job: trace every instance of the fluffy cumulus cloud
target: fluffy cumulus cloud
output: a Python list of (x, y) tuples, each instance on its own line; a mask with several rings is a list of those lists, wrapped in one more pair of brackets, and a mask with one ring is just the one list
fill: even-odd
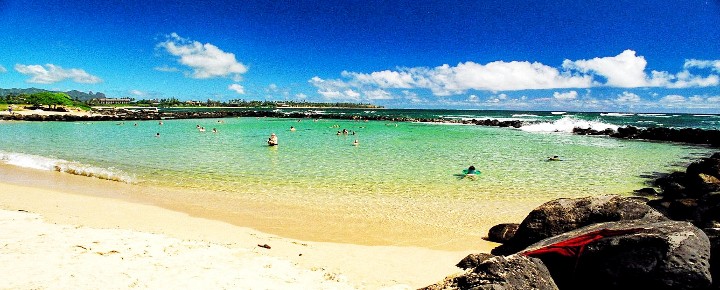
[(7, 70), (4, 66), (0, 65), (0, 73), (6, 73), (7, 71)]
[(540, 63), (520, 62), (508, 62), (496, 61), (484, 65), (473, 62), (460, 63), (456, 66), (443, 65), (431, 69), (422, 67), (412, 68), (404, 68), (397, 71), (387, 71), (375, 72), (367, 74), (351, 72), (343, 72), (342, 76), (349, 79), (352, 84), (372, 85), (384, 88), (409, 89), (414, 88), (430, 89), (436, 96), (444, 96), (461, 94), (471, 89), (494, 91), (509, 91), (529, 89), (542, 89), (580, 87), (587, 87), (591, 85), (591, 81), (589, 77), (571, 75)]
[(164, 49), (173, 56), (179, 57), (178, 62), (183, 65), (190, 67), (193, 71), (190, 75), (192, 78), (203, 79), (219, 77), (228, 77), (238, 82), (242, 79), (241, 75), (247, 72), (247, 67), (238, 61), (233, 53), (226, 52), (214, 45), (209, 43), (204, 44), (199, 42), (180, 37), (177, 33), (172, 33), (165, 42), (159, 43), (157, 46)]
[[(464, 94), (470, 90), (497, 92), (505, 91), (603, 87), (624, 88), (653, 87), (678, 88), (720, 86), (720, 77), (716, 74), (697, 75), (690, 72), (689, 68), (709, 68), (720, 73), (720, 61), (687, 60), (683, 70), (677, 73), (661, 71), (647, 71), (647, 62), (643, 56), (638, 56), (634, 50), (627, 50), (615, 56), (601, 57), (584, 60), (565, 60), (559, 68), (537, 62), (517, 61), (498, 61), (482, 64), (470, 61), (451, 66), (446, 64), (432, 68), (424, 67), (402, 68), (366, 73), (343, 71), (340, 79), (326, 80), (316, 76), (309, 82), (318, 88), (318, 93), (327, 97), (339, 98), (347, 95), (342, 92), (348, 90), (363, 92), (372, 92), (378, 89), (388, 90), (399, 89), (403, 90), (420, 89), (428, 90), (435, 96), (448, 96)], [(567, 100), (573, 97), (573, 93), (558, 93), (554, 98)]]
[(234, 91), (239, 94), (245, 94), (245, 89), (242, 85), (238, 84), (232, 84), (228, 86), (228, 89)]
[(579, 60), (575, 61), (567, 60), (563, 62), (562, 67), (568, 70), (575, 70), (585, 74), (589, 73), (601, 76), (607, 79), (606, 85), (614, 87), (641, 87), (647, 84), (645, 70), (647, 63), (643, 56), (636, 56), (635, 52), (631, 50), (627, 50), (616, 56), (612, 57), (595, 58), (590, 60)]
[(71, 80), (78, 83), (88, 83), (92, 84), (101, 82), (103, 80), (96, 76), (92, 75), (81, 69), (65, 69), (59, 66), (52, 64), (46, 64), (45, 66), (39, 65), (32, 65), (16, 64), (14, 68), (19, 73), (31, 76), (32, 77), (26, 81), (30, 83), (51, 84), (66, 80)]
[(628, 92), (626, 91), (616, 97), (615, 101), (618, 103), (624, 104), (633, 103), (638, 103), (642, 100), (640, 96), (634, 93)]
[(554, 99), (562, 101), (574, 100), (577, 99), (578, 95), (577, 91), (572, 90), (574, 91), (564, 92), (563, 93), (557, 92), (553, 93), (553, 95)]

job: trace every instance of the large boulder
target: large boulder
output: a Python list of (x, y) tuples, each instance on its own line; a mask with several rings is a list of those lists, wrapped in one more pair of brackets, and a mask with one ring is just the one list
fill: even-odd
[(720, 178), (720, 158), (716, 158), (716, 155), (714, 155), (709, 158), (703, 158), (702, 160), (691, 163), (687, 168), (685, 172), (689, 175), (694, 175), (702, 173), (719, 178)]
[(494, 226), (489, 229), (488, 234), (487, 240), (490, 241), (500, 243), (504, 243), (510, 240), (514, 236), (516, 232), (520, 225), (516, 223), (504, 223), (500, 224)]
[(473, 269), (485, 261), (496, 256), (486, 253), (477, 253), (475, 254), (470, 254), (461, 260), (456, 266), (457, 267), (465, 270), (469, 269)]
[(474, 268), (467, 270), (462, 274), (457, 276), (451, 276), (440, 282), (420, 289), (429, 290), (462, 290), (466, 289), (481, 290), (487, 289), (522, 290), (527, 289), (548, 290), (559, 289), (553, 281), (548, 270), (540, 260), (524, 256), (516, 255), (506, 257), (500, 256), (493, 257), (485, 260)]
[(669, 199), (686, 198), (688, 195), (685, 184), (686, 184), (686, 172), (674, 172), (673, 173), (663, 176), (659, 178), (654, 181), (654, 185), (660, 187), (662, 191), (662, 196)]
[(713, 280), (713, 289), (720, 289), (720, 228), (706, 228), (702, 230), (704, 231), (709, 238), (711, 250), (710, 254), (712, 258), (710, 262), (710, 267)]
[(704, 232), (687, 222), (665, 221), (649, 223), (641, 220), (595, 224), (547, 239), (532, 245), (520, 254), (541, 259), (547, 267), (560, 288), (571, 289), (707, 289), (711, 284), (712, 280), (710, 272), (710, 241)]
[(577, 229), (591, 224), (614, 221), (631, 220), (643, 220), (650, 222), (668, 220), (664, 215), (647, 205), (645, 199), (625, 198), (619, 196), (609, 195), (571, 199), (565, 198), (554, 200), (546, 203), (531, 211), (521, 224), (513, 237), (504, 244), (494, 249), (492, 253), (498, 255), (506, 255), (515, 253), (536, 242), (559, 234)]
[(666, 215), (670, 219), (675, 220), (692, 222), (696, 226), (700, 228), (705, 228), (720, 227), (720, 192), (705, 193), (704, 197), (698, 198), (667, 199), (667, 198), (649, 201), (647, 204)]

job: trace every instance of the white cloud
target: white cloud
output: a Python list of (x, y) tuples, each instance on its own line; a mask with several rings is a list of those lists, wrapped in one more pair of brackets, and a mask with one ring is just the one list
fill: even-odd
[(239, 81), (242, 79), (241, 74), (247, 73), (247, 67), (238, 61), (233, 53), (224, 52), (215, 45), (208, 43), (203, 44), (197, 41), (193, 41), (181, 37), (175, 33), (172, 33), (165, 42), (159, 43), (158, 46), (164, 48), (169, 53), (175, 56), (179, 57), (178, 62), (193, 69), (191, 76), (192, 78), (203, 79), (219, 77), (229, 77), (235, 81)]
[(413, 103), (424, 103), (425, 101), (421, 98), (419, 97), (417, 93), (407, 90), (402, 90), (403, 98), (404, 98), (408, 100)]
[(81, 69), (63, 69), (62, 67), (51, 64), (46, 64), (45, 66), (39, 65), (30, 65), (16, 64), (14, 69), (22, 74), (33, 76), (26, 81), (30, 83), (50, 84), (55, 83), (69, 79), (78, 83), (88, 83), (92, 84), (102, 82), (100, 78), (92, 75)]
[(585, 73), (593, 73), (605, 77), (607, 80), (606, 85), (614, 87), (625, 87), (629, 88), (646, 86), (646, 75), (644, 71), (647, 63), (643, 56), (636, 56), (635, 51), (629, 50), (625, 50), (619, 55), (612, 57), (595, 58), (590, 60), (579, 60), (575, 61), (567, 60), (563, 62), (562, 67), (569, 70), (576, 70)]
[(318, 93), (326, 99), (335, 100), (333, 99), (338, 99), (359, 100), (360, 94), (352, 89), (350, 85), (340, 80), (325, 80), (315, 76), (309, 82), (318, 89)]
[(228, 86), (228, 89), (234, 91), (239, 94), (245, 94), (245, 90), (243, 86), (239, 84), (232, 84)]
[(401, 72), (385, 70), (386, 71), (375, 72), (368, 74), (366, 74), (344, 71), (340, 74), (344, 77), (354, 79), (361, 83), (366, 83), (375, 84), (382, 88), (413, 88), (414, 80), (412, 75), (408, 72)]
[(175, 67), (171, 67), (166, 65), (165, 66), (155, 67), (154, 70), (164, 72), (175, 72), (179, 71), (179, 69)]
[(302, 93), (299, 93), (295, 95), (295, 97), (302, 100), (307, 99), (308, 96), (306, 94)]
[(364, 91), (363, 93), (367, 99), (372, 100), (384, 100), (393, 99), (393, 96), (388, 92), (382, 89), (378, 89), (376, 90), (368, 91)]
[(355, 100), (359, 100), (361, 95), (359, 94), (361, 93), (355, 92), (355, 91), (351, 89), (348, 89), (342, 92), (347, 98)]
[(470, 95), (467, 99), (468, 102), (476, 103), (480, 101), (478, 96), (473, 94), (474, 95)]
[[(587, 60), (565, 60), (559, 69), (538, 62), (518, 61), (497, 61), (484, 64), (480, 64), (470, 61), (453, 66), (446, 64), (432, 68), (426, 67), (402, 68), (365, 73), (342, 71), (342, 79), (330, 80), (334, 87), (350, 88), (354, 90), (365, 91), (380, 89), (428, 89), (436, 96), (447, 96), (463, 94), (470, 90), (493, 91), (491, 92), (526, 90), (576, 88), (587, 88), (603, 86), (625, 88), (648, 87), (682, 88), (720, 86), (720, 76), (711, 74), (705, 76), (695, 75), (686, 70), (690, 67), (716, 67), (720, 61), (704, 61), (690, 60), (686, 61), (684, 70), (676, 74), (663, 71), (646, 72), (647, 62), (643, 56), (638, 56), (634, 50), (626, 50), (616, 56), (595, 58)], [(342, 94), (340, 90), (328, 90), (328, 83), (310, 80), (310, 83), (316, 86), (322, 94)], [(558, 95), (559, 98), (569, 98), (573, 95)]]
[(641, 97), (636, 94), (625, 91), (621, 94), (617, 96), (619, 97), (614, 100), (619, 103), (638, 103), (641, 101)]
[(349, 79), (349, 84), (356, 86), (368, 85), (383, 88), (392, 88), (403, 89), (418, 88), (429, 89), (437, 96), (445, 96), (457, 94), (461, 94), (470, 89), (496, 91), (511, 90), (562, 88), (577, 87), (590, 87), (592, 78), (581, 76), (574, 76), (566, 73), (562, 73), (556, 69), (539, 63), (521, 62), (508, 62), (496, 61), (484, 65), (471, 62), (462, 63), (452, 67), (447, 64), (430, 69), (425, 67), (405, 68), (395, 71), (381, 71), (368, 74), (344, 71), (341, 76)]
[(684, 103), (686, 100), (687, 99), (683, 96), (677, 95), (668, 95), (660, 99), (660, 103)]
[(561, 93), (559, 92), (555, 92), (554, 91), (553, 96), (556, 100), (564, 101), (567, 101), (576, 99), (578, 95), (577, 91), (573, 91), (575, 90), (571, 91)]
[(701, 69), (710, 68), (716, 71), (720, 72), (720, 60), (702, 60), (690, 59), (685, 61), (684, 67), (685, 69), (694, 68), (699, 68)]
[(137, 90), (132, 90), (129, 92), (131, 95), (138, 96), (143, 96), (147, 95), (147, 93)]
[(713, 75), (706, 77), (697, 76), (693, 75), (686, 70), (677, 74), (671, 78), (674, 82), (669, 83), (665, 86), (672, 88), (677, 88), (700, 87), (717, 86), (720, 82), (720, 77)]
[(0, 65), (0, 73), (4, 73), (8, 71), (7, 70), (4, 66)]

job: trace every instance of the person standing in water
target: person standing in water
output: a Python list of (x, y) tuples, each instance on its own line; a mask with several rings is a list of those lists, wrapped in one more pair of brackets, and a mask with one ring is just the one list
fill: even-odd
[(269, 138), (267, 142), (269, 146), (274, 146), (278, 145), (278, 139), (275, 133), (272, 133)]

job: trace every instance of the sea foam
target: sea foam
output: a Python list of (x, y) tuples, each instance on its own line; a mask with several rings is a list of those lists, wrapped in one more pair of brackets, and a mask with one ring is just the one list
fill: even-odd
[(127, 183), (133, 183), (136, 181), (131, 176), (121, 171), (110, 168), (102, 168), (67, 160), (51, 158), (35, 155), (20, 153), (0, 151), (0, 162), (11, 165), (27, 168), (50, 171), (55, 171), (77, 175)]
[(600, 131), (610, 129), (617, 131), (619, 126), (597, 121), (588, 121), (568, 116), (564, 116), (563, 118), (550, 122), (537, 123), (523, 126), (519, 129), (529, 132), (559, 132), (572, 133), (574, 128), (589, 129)]

